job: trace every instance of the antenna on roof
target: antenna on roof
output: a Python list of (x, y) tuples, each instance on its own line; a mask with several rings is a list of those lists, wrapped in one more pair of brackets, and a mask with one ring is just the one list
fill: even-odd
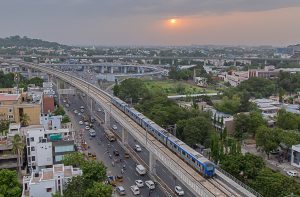
[(17, 85), (17, 88), (16, 93), (19, 94), (19, 84), (20, 78), (19, 73), (15, 73), (14, 76), (14, 80)]

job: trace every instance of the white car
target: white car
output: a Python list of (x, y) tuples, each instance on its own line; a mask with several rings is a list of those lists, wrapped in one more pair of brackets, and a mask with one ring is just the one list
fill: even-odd
[(137, 185), (139, 188), (144, 186), (144, 182), (141, 180), (135, 180), (136, 187)]
[(90, 130), (90, 127), (88, 126), (85, 127), (86, 130)]
[(136, 144), (134, 147), (134, 148), (137, 152), (141, 152), (142, 150), (140, 146)]
[(83, 125), (83, 121), (79, 121), (79, 124), (82, 125)]
[(183, 196), (184, 194), (184, 193), (183, 189), (179, 186), (175, 186), (175, 193), (179, 196)]
[(89, 124), (89, 122), (84, 122), (84, 123), (87, 127)]
[(117, 126), (115, 125), (114, 125), (111, 127), (115, 130), (117, 130)]
[(63, 103), (66, 103), (66, 100), (63, 100)]
[(76, 110), (74, 110), (74, 113), (77, 114), (79, 112)]
[(292, 177), (296, 177), (298, 173), (297, 172), (293, 170), (289, 170), (288, 172), (287, 170), (287, 174)]
[(78, 115), (79, 116), (83, 115), (79, 112)]
[(140, 193), (139, 187), (135, 185), (132, 185), (130, 188), (134, 195), (139, 195)]
[(89, 130), (89, 134), (91, 137), (95, 137), (96, 135), (96, 134), (95, 130), (91, 129)]
[(97, 111), (100, 112), (101, 112), (101, 109), (99, 107)]
[(84, 106), (81, 106), (80, 109), (84, 109)]
[(155, 189), (155, 185), (153, 181), (151, 180), (147, 180), (149, 181), (145, 181), (145, 185), (151, 190)]

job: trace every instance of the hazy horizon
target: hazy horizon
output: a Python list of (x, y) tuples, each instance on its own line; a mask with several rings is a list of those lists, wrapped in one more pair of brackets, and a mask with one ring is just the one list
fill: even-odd
[(24, 36), (57, 42), (64, 44), (76, 46), (177, 46), (204, 45), (253, 46), (271, 45), (276, 46), (284, 46), (300, 43), (300, 27), (299, 23), (300, 13), (300, 0), (272, 0), (271, 4), (269, 0), (254, 0), (250, 1), (244, 0), (183, 0), (154, 0), (150, 1), (142, 0), (117, 0), (111, 1), (97, 0), (29, 0), (25, 2), (20, 0), (1, 1), (0, 14), (0, 20), (1, 28), (0, 37), (6, 37), (14, 35)]

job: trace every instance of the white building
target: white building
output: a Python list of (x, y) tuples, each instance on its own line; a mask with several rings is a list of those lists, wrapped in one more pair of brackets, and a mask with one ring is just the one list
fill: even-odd
[(61, 129), (61, 125), (62, 117), (61, 115), (56, 116), (48, 115), (50, 114), (46, 114), (40, 117), (40, 124), (43, 125), (46, 130), (52, 130)]
[(30, 176), (24, 176), (23, 179), (23, 190), (22, 197), (51, 197), (53, 193), (58, 193), (63, 194), (63, 190), (65, 185), (68, 181), (70, 179), (75, 176), (81, 176), (83, 171), (78, 168), (74, 168), (71, 166), (65, 166), (62, 164), (55, 164), (57, 165), (53, 165), (53, 167), (44, 169), (37, 173), (33, 172)]
[(291, 165), (299, 168), (300, 166), (300, 144), (298, 145), (293, 145), (291, 151)]
[(46, 130), (40, 125), (34, 125), (36, 126), (31, 126), (24, 128), (24, 135), (26, 138), (26, 145), (27, 155), (28, 167), (30, 171), (39, 171), (44, 168), (51, 165), (55, 164), (60, 163), (63, 158), (64, 154), (67, 154), (75, 151), (74, 138), (74, 132), (69, 131), (69, 129)]

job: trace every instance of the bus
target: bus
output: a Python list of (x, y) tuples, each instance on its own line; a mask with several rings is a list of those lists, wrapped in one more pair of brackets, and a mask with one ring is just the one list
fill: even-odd
[(109, 130), (110, 129), (105, 129), (105, 135), (107, 139), (111, 142), (116, 140), (114, 133)]

